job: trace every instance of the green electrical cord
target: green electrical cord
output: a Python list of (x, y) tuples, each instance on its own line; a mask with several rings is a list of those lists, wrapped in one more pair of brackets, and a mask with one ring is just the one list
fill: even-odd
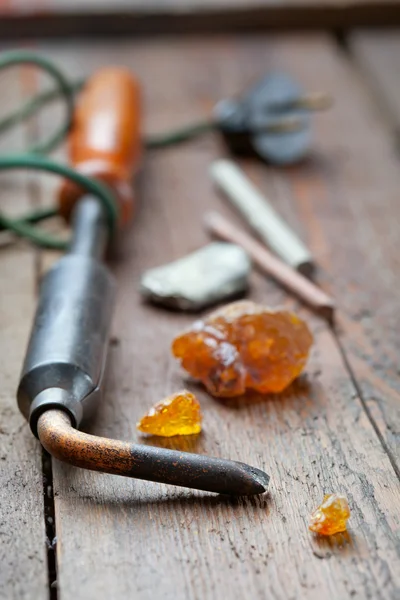
[[(56, 88), (39, 94), (35, 96), (24, 105), (16, 110), (15, 112), (0, 120), (0, 134), (4, 133), (15, 126), (32, 116), (45, 106), (52, 101), (60, 98), (60, 88)], [(68, 88), (72, 98), (74, 94), (82, 88), (85, 80), (79, 80), (73, 83), (66, 82), (66, 86)], [(63, 136), (60, 136), (59, 142), (63, 142)]]
[[(5, 156), (0, 156), (0, 170), (6, 170), (23, 168), (43, 171), (60, 175), (74, 182), (98, 198), (102, 202), (107, 214), (111, 230), (113, 231), (118, 217), (118, 211), (111, 191), (101, 183), (92, 178), (83, 175), (72, 168), (58, 163), (44, 156), (59, 144), (65, 137), (69, 129), (72, 119), (74, 106), (73, 99), (73, 88), (59, 70), (51, 62), (44, 58), (24, 51), (6, 52), (0, 59), (0, 70), (19, 64), (32, 64), (44, 70), (53, 77), (57, 84), (57, 90), (65, 100), (67, 109), (66, 119), (49, 140), (36, 145), (30, 148), (27, 153)], [(0, 213), (0, 224), (3, 229), (8, 229), (38, 245), (49, 248), (64, 249), (68, 246), (67, 242), (54, 237), (49, 234), (35, 227), (31, 224), (53, 215), (57, 212), (47, 210), (27, 215), (19, 219), (11, 219)], [(0, 131), (4, 131), (30, 115), (34, 103), (30, 102), (30, 108), (24, 107), (3, 121), (0, 127)]]
[[(0, 157), (0, 170), (20, 169), (32, 169), (56, 174), (72, 181), (99, 199), (105, 208), (111, 231), (114, 230), (118, 217), (118, 210), (112, 193), (106, 186), (94, 179), (83, 175), (71, 167), (58, 163), (42, 155), (49, 153), (65, 139), (72, 121), (74, 106), (74, 93), (83, 87), (85, 79), (70, 83), (52, 62), (40, 56), (24, 51), (13, 51), (0, 55), (0, 71), (19, 64), (33, 64), (47, 72), (55, 81), (57, 85), (55, 89), (39, 94), (13, 113), (0, 121), (0, 135), (30, 117), (50, 102), (61, 96), (65, 101), (67, 110), (65, 120), (49, 140), (35, 145), (25, 153)], [(7, 229), (39, 246), (57, 249), (66, 249), (69, 243), (56, 238), (34, 226), (34, 224), (58, 214), (56, 209), (45, 209), (26, 214), (18, 219), (12, 219), (0, 213), (0, 230)], [(213, 129), (215, 124), (210, 120), (201, 122), (164, 135), (154, 136), (144, 141), (144, 146), (150, 149), (162, 148), (185, 141)]]
[[(107, 187), (94, 179), (83, 175), (67, 166), (38, 155), (20, 154), (22, 155), (11, 155), (7, 157), (0, 157), (0, 170), (8, 170), (21, 168), (38, 170), (56, 174), (69, 179), (100, 199), (106, 211), (111, 230), (113, 233), (118, 216), (117, 208), (112, 194)], [(22, 219), (15, 220), (7, 218), (0, 214), (0, 223), (6, 228), (27, 239), (40, 246), (57, 249), (65, 249), (66, 243), (30, 225), (27, 221), (32, 221), (32, 216)]]
[(148, 149), (157, 149), (184, 142), (215, 129), (215, 123), (211, 120), (206, 120), (195, 124), (183, 127), (175, 131), (160, 135), (148, 137), (148, 138), (144, 140), (144, 146)]
[[(144, 146), (148, 149), (154, 149), (163, 148), (175, 144), (183, 142), (208, 132), (215, 128), (215, 122), (211, 120), (205, 120), (176, 130), (165, 134), (149, 136), (143, 140)], [(54, 89), (38, 94), (34, 97), (23, 106), (10, 115), (0, 121), (0, 134), (3, 133), (32, 116), (51, 102), (60, 98), (60, 89)], [(74, 94), (82, 88), (86, 79), (80, 79), (76, 81), (67, 84), (71, 93)]]
[(52, 150), (65, 138), (72, 120), (74, 108), (73, 91), (68, 81), (57, 67), (50, 61), (41, 56), (36, 55), (26, 51), (11, 51), (0, 55), (0, 71), (13, 66), (23, 64), (33, 64), (48, 73), (55, 81), (57, 85), (57, 90), (61, 95), (65, 101), (67, 110), (66, 119), (49, 140), (33, 146), (26, 151), (29, 153), (48, 153)]

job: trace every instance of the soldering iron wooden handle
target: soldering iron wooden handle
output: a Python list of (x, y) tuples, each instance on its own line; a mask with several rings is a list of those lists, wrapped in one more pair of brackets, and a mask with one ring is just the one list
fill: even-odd
[[(132, 179), (138, 167), (141, 153), (140, 118), (140, 91), (138, 83), (128, 70), (121, 68), (106, 68), (98, 71), (88, 80), (78, 100), (74, 115), (69, 141), (69, 156), (72, 166), (83, 174), (93, 177), (109, 185), (114, 192), (118, 205), (121, 225), (127, 224), (133, 214), (134, 202)], [(60, 212), (68, 219), (76, 202), (85, 192), (76, 185), (66, 181), (61, 188), (59, 198)]]

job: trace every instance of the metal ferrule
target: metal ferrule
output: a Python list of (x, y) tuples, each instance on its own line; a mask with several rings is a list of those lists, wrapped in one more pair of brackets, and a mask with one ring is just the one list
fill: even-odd
[[(105, 237), (100, 235), (106, 227), (101, 207), (95, 199), (88, 197), (79, 202), (74, 221), (74, 237), (69, 254), (61, 259), (49, 272), (42, 283), (39, 302), (18, 390), (18, 402), (20, 410), (30, 422), (32, 431), (37, 435), (37, 419), (47, 408), (61, 408), (70, 414), (74, 424), (77, 428), (83, 418), (89, 416), (98, 397), (105, 362), (114, 298), (114, 281), (106, 267), (98, 259), (103, 250)], [(92, 240), (99, 239), (97, 246)]]

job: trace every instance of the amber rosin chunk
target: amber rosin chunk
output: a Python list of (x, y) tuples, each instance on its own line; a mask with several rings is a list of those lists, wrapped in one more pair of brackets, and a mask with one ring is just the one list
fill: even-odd
[(312, 531), (322, 535), (333, 535), (333, 534), (346, 531), (346, 525), (347, 521), (350, 516), (350, 510), (347, 500), (343, 495), (337, 494), (329, 494), (324, 496), (323, 503), (310, 515), (309, 529)]
[(173, 341), (172, 350), (174, 356), (180, 360), (184, 369), (197, 379), (201, 380), (209, 392), (216, 397), (231, 397), (242, 395), (247, 388), (263, 393), (283, 391), (302, 371), (305, 365), (313, 339), (306, 323), (293, 313), (285, 310), (273, 310), (261, 305), (248, 301), (242, 301), (229, 304), (211, 314), (203, 320), (196, 321), (191, 328)]
[(142, 432), (153, 435), (168, 437), (178, 435), (187, 435), (196, 434), (201, 431), (201, 422), (202, 418), (201, 414), (200, 405), (196, 397), (187, 390), (184, 390), (169, 396), (152, 407), (149, 411), (137, 424), (137, 429)]

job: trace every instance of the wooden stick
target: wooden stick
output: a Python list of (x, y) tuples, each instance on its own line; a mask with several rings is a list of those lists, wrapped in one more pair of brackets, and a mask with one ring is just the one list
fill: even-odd
[(309, 306), (320, 313), (328, 320), (332, 323), (334, 312), (334, 300), (326, 294), (306, 278), (276, 257), (263, 246), (263, 245), (246, 233), (232, 224), (220, 214), (215, 212), (206, 213), (205, 220), (205, 224), (208, 231), (223, 240), (234, 243), (242, 247), (249, 255), (257, 266), (265, 273), (271, 276), (288, 290), (293, 293)]
[(252, 183), (240, 168), (234, 163), (228, 160), (222, 159), (216, 161), (211, 165), (210, 172), (211, 177), (218, 187), (222, 190), (233, 205), (239, 210), (243, 217), (250, 226), (271, 249), (283, 260), (293, 268), (309, 276), (313, 269), (313, 261), (310, 252), (299, 238), (290, 228), (269, 203), (267, 199)]

